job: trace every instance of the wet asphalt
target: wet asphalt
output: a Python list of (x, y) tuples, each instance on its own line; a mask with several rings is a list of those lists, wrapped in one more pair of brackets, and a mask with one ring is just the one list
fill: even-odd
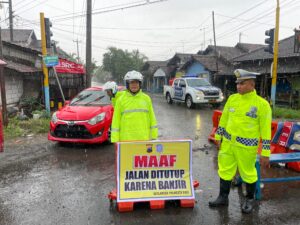
[[(231, 188), (229, 207), (214, 209), (208, 208), (208, 201), (217, 197), (219, 186), (219, 179), (217, 173), (217, 150), (207, 139), (212, 127), (211, 119), (213, 110), (209, 105), (190, 110), (182, 104), (176, 104), (168, 105), (163, 97), (159, 95), (152, 96), (159, 127), (159, 139), (188, 138), (193, 140), (193, 179), (200, 181), (200, 186), (196, 191), (196, 204), (194, 208), (180, 208), (176, 202), (168, 202), (165, 209), (159, 210), (150, 210), (147, 204), (137, 205), (133, 211), (128, 213), (119, 213), (116, 209), (115, 203), (111, 204), (106, 195), (115, 187), (114, 166), (114, 146), (109, 144), (86, 146), (88, 145), (62, 145), (48, 141), (46, 134), (42, 135), (20, 138), (5, 142), (5, 152), (0, 154), (0, 225), (103, 225), (133, 225), (137, 224), (150, 225), (185, 225), (208, 224), (242, 224), (246, 225), (257, 224), (300, 224), (299, 202), (300, 198), (300, 182), (265, 184), (263, 191), (263, 199), (257, 203), (254, 212), (249, 215), (242, 214), (240, 208), (243, 198), (243, 189), (235, 187)], [(281, 167), (267, 169), (262, 173), (266, 176), (293, 176), (298, 174)]]

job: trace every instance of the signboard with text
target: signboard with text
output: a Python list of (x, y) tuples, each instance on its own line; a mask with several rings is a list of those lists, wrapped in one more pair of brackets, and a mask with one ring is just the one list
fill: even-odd
[(58, 64), (55, 68), (57, 73), (72, 74), (85, 74), (86, 71), (85, 70), (84, 66), (81, 64), (76, 63), (68, 60), (66, 59), (59, 59)]
[(194, 199), (194, 191), (192, 179), (192, 155), (191, 150), (192, 140), (173, 140), (171, 141), (156, 141), (134, 142), (122, 142), (117, 144), (117, 201), (120, 202), (140, 201), (159, 200), (192, 199)]
[(58, 65), (59, 61), (58, 56), (43, 56), (43, 60), (45, 65), (47, 66), (45, 67), (52, 67)]

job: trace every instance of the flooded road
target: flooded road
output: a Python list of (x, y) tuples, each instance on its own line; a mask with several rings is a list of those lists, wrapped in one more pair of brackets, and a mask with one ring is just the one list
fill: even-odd
[[(178, 207), (175, 202), (169, 202), (164, 210), (149, 210), (148, 205), (138, 205), (133, 212), (125, 213), (119, 213), (109, 201), (106, 195), (115, 187), (114, 166), (114, 146), (109, 144), (88, 146), (84, 145), (60, 145), (48, 141), (45, 135), (16, 139), (5, 143), (5, 152), (0, 155), (0, 225), (52, 225), (56, 224), (71, 225), (99, 224), (104, 225), (133, 225), (137, 224), (150, 225), (167, 225), (226, 224), (300, 224), (300, 216), (298, 204), (300, 200), (300, 182), (266, 184), (263, 190), (263, 200), (258, 203), (252, 215), (245, 215), (241, 213), (240, 206), (243, 197), (241, 188), (231, 188), (229, 208), (210, 209), (207, 202), (218, 195), (219, 179), (217, 173), (217, 151), (214, 146), (207, 142), (207, 138), (212, 127), (211, 118), (213, 110), (209, 107), (203, 107), (192, 110), (187, 109), (184, 105), (168, 105), (162, 96), (154, 95), (153, 101), (159, 127), (159, 139), (188, 138), (193, 139), (193, 179), (200, 181), (200, 187), (196, 192), (196, 206), (192, 209), (186, 209)], [(292, 176), (298, 174), (282, 168), (270, 168), (266, 173), (270, 176)]]

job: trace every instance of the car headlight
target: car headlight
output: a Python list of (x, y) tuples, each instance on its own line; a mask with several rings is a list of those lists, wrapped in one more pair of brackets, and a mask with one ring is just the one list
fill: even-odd
[(103, 112), (99, 114), (88, 121), (88, 124), (93, 125), (94, 125), (102, 121), (105, 117), (105, 112)]
[(51, 120), (55, 125), (57, 123), (58, 119), (56, 113), (57, 115), (56, 111), (55, 114), (54, 112), (51, 118)]
[(219, 96), (221, 99), (224, 99), (224, 95), (223, 95), (222, 91), (220, 91)]
[(204, 93), (201, 91), (197, 91), (196, 94), (196, 98), (199, 99), (204, 98)]

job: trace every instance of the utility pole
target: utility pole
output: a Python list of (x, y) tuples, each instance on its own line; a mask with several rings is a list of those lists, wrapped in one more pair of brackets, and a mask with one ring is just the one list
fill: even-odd
[[(44, 97), (45, 102), (46, 110), (49, 115), (50, 115), (50, 101), (49, 86), (48, 69), (43, 61), (42, 67), (44, 75), (44, 89), (45, 99)], [(45, 22), (44, 13), (41, 12), (40, 15), (40, 19), (41, 37), (41, 41), (42, 53), (42, 57), (47, 56), (46, 40)]]
[(279, 0), (277, 0), (276, 15), (276, 21), (275, 32), (274, 49), (273, 64), (271, 73), (272, 77), (271, 96), (271, 104), (273, 108), (275, 107), (276, 93), (277, 74), (277, 70), (278, 54), (278, 48), (279, 30), (279, 23), (280, 11)]
[(12, 0), (8, 0), (10, 1), (0, 1), (0, 3), (4, 3), (9, 4), (9, 20), (10, 36), (10, 41), (13, 42), (13, 17), (12, 4)]
[(216, 46), (216, 42), (215, 27), (214, 12), (213, 10), (212, 13), (213, 24), (213, 28), (214, 42), (214, 46), (216, 61), (216, 69), (218, 73), (218, 58)]
[(79, 46), (80, 40), (79, 42), (78, 37), (75, 41), (74, 39), (73, 42), (76, 42), (77, 46), (77, 63), (79, 63), (80, 56), (79, 55)]
[(91, 68), (92, 48), (91, 50), (92, 42), (92, 31), (91, 27), (92, 21), (92, 0), (87, 0), (87, 13), (86, 36), (86, 87), (91, 87), (91, 79), (92, 73)]
[(239, 43), (241, 43), (241, 41), (242, 33), (240, 31), (239, 36)]
[[(5, 79), (3, 71), (3, 67), (5, 66), (0, 66), (0, 81), (1, 97), (2, 109), (3, 125), (5, 126), (9, 125), (8, 124), (7, 107), (6, 100)], [(3, 60), (2, 43), (1, 30), (1, 26), (0, 28), (0, 59)]]
[(9, 0), (9, 19), (10, 35), (10, 41), (13, 42), (13, 17), (12, 4), (12, 0)]

